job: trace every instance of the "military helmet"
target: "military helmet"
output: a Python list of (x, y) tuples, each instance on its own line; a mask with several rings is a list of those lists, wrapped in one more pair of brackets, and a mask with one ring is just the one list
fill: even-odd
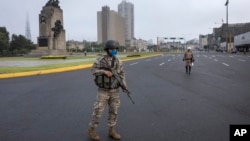
[(118, 42), (114, 40), (110, 40), (106, 41), (104, 48), (104, 50), (113, 49), (118, 49), (119, 47), (119, 42)]

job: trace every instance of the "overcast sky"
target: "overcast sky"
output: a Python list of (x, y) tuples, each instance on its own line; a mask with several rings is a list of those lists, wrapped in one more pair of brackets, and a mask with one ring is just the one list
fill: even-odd
[[(134, 16), (135, 20), (134, 23), (135, 37), (147, 40), (152, 39), (156, 44), (156, 37), (184, 37), (188, 40), (194, 38), (198, 38), (199, 34), (203, 34), (212, 33), (212, 28), (216, 27), (220, 27), (223, 19), (224, 23), (226, 22), (226, 5), (225, 7), (226, 0), (126, 0), (134, 4)], [(60, 6), (63, 10), (64, 20), (64, 27), (66, 31), (66, 39), (71, 41), (71, 39), (80, 41), (85, 40), (97, 41), (97, 11), (101, 11), (101, 7), (107, 5), (112, 10), (118, 11), (118, 5), (122, 0), (60, 0)], [(39, 32), (38, 15), (48, 0), (1, 0), (0, 5), (0, 26), (5, 26), (10, 34), (20, 34), (25, 35), (25, 25), (28, 12), (31, 32), (32, 40), (36, 44)], [(250, 0), (229, 0), (229, 23), (241, 23), (250, 22)]]

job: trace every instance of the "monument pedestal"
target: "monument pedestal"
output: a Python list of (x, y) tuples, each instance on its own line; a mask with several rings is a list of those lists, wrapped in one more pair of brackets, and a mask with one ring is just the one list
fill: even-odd
[(46, 55), (46, 56), (51, 55), (51, 56), (62, 55), (67, 55), (65, 31), (63, 27), (63, 11), (60, 7), (59, 4), (59, 0), (49, 0), (43, 8), (40, 14), (39, 15), (39, 29), (38, 46), (36, 51), (32, 51), (32, 53), (37, 55), (40, 51), (42, 57), (43, 56)]
[(37, 50), (33, 50), (26, 56), (31, 57), (35, 57), (48, 56), (49, 54), (49, 50), (47, 49), (39, 50), (38, 48)]

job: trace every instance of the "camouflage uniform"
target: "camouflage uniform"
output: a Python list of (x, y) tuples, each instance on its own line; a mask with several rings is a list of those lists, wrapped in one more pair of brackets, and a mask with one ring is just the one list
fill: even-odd
[[(120, 105), (119, 92), (119, 85), (116, 86), (118, 87), (113, 88), (109, 88), (105, 87), (101, 88), (99, 86), (98, 90), (98, 94), (95, 101), (94, 106), (92, 117), (92, 118), (89, 124), (90, 127), (94, 127), (94, 128), (98, 126), (99, 120), (107, 104), (109, 105), (108, 124), (111, 128), (111, 126), (115, 126), (117, 121), (117, 117), (118, 109)], [(104, 75), (104, 71), (105, 67), (103, 64), (103, 62), (108, 62), (110, 66), (112, 61), (110, 57), (106, 56), (104, 56), (99, 58), (93, 63), (92, 70), (91, 70), (93, 75), (96, 76), (100, 75)], [(115, 57), (113, 68), (115, 69), (124, 83), (125, 85), (125, 74), (124, 74), (122, 62), (117, 58)], [(115, 78), (113, 76), (110, 79), (112, 82)]]

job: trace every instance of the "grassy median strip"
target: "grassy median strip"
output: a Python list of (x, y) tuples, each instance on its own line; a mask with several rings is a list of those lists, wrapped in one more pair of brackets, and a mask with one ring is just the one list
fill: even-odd
[[(45, 60), (40, 58), (42, 57), (0, 57), (0, 61), (43, 61)], [(93, 54), (85, 56), (81, 55), (67, 56), (66, 60), (82, 59), (86, 59), (95, 58), (98, 56), (94, 54), (92, 55)], [(50, 59), (47, 59), (47, 60), (51, 60)], [(51, 59), (52, 60), (53, 60), (55, 59)], [(60, 60), (59, 58), (58, 60)], [(62, 58), (61, 60), (63, 60)]]
[(44, 66), (27, 67), (0, 67), (0, 74), (10, 73), (25, 72), (31, 71), (44, 70), (53, 69), (66, 67), (79, 66), (77, 65), (91, 64), (94, 62), (92, 61), (88, 61), (86, 62), (75, 62), (60, 64), (42, 65)]
[(28, 57), (30, 58), (26, 57), (0, 57), (0, 61), (37, 61), (42, 59), (35, 57), (37, 58), (33, 57)]
[[(93, 64), (93, 60), (91, 61), (81, 61), (73, 62), (58, 64), (43, 65), (39, 66), (29, 67), (10, 67), (0, 66), (0, 74), (6, 74), (13, 73), (26, 72), (35, 71), (46, 70), (62, 68), (72, 67), (84, 65)], [(124, 56), (119, 58), (124, 61), (143, 58), (143, 57), (147, 57), (152, 56), (159, 55), (159, 53), (132, 53), (128, 54), (120, 54)], [(0, 60), (22, 61), (31, 60), (29, 61), (35, 60), (33, 61), (41, 60), (43, 59), (38, 58), (34, 58), (16, 57), (3, 57), (5, 58), (0, 58)], [(84, 55), (73, 56), (69, 56), (66, 60), (83, 59), (87, 59), (100, 57), (97, 55), (93, 54), (95, 55), (82, 56)], [(126, 57), (132, 54), (136, 54), (136, 57)]]

